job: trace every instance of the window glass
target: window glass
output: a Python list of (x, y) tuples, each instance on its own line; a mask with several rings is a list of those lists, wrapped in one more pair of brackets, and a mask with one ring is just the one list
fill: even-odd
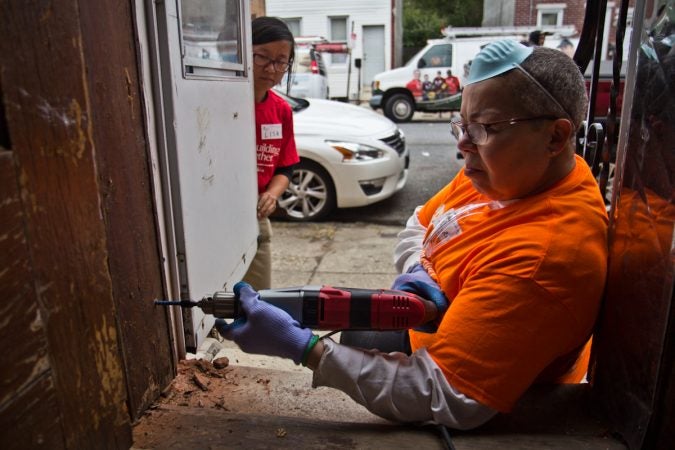
[(425, 61), (421, 67), (448, 67), (452, 65), (452, 44), (439, 44), (432, 47), (426, 52), (422, 58)]
[[(330, 18), (330, 40), (334, 42), (347, 42), (347, 18), (343, 17), (339, 18)], [(342, 64), (346, 63), (347, 59), (347, 54), (336, 53), (331, 55), (331, 63), (336, 64)]]
[(301, 19), (299, 18), (286, 18), (282, 19), (286, 24), (293, 35), (295, 37), (301, 36)]
[(241, 0), (181, 0), (181, 25), (183, 52), (183, 61), (186, 74), (193, 73), (195, 67), (244, 71), (241, 12), (242, 8)]
[(542, 13), (541, 16), (541, 21), (540, 25), (543, 26), (556, 26), (558, 22), (558, 13), (552, 12), (548, 12), (546, 13)]

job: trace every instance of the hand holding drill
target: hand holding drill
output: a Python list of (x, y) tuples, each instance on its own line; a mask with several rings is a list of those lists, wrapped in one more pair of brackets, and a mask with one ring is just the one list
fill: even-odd
[[(176, 302), (155, 301), (159, 305), (199, 306), (205, 313), (217, 316), (216, 327), (222, 336), (236, 342), (244, 352), (289, 358), (297, 364), (304, 361), (317, 339), (309, 329), (338, 330), (390, 330), (414, 328), (426, 332), (434, 332), (448, 305), (448, 301), (438, 285), (433, 281), (421, 266), (416, 265), (408, 273), (398, 276), (391, 290), (377, 290), (342, 288), (333, 288), (329, 286), (307, 286), (292, 288), (255, 291), (247, 283), (239, 282), (234, 287), (234, 293), (218, 292), (197, 302), (186, 301)], [(224, 318), (236, 319), (228, 325)]]

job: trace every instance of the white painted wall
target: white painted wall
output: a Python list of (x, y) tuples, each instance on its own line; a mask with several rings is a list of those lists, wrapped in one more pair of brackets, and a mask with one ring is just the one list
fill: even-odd
[[(358, 90), (358, 70), (354, 66), (354, 59), (363, 57), (363, 25), (383, 25), (385, 29), (385, 44), (384, 48), (385, 70), (392, 69), (391, 53), (392, 43), (391, 0), (345, 0), (341, 1), (329, 0), (266, 0), (266, 15), (284, 18), (301, 18), (300, 26), (301, 34), (305, 36), (322, 36), (330, 39), (330, 17), (347, 17), (348, 32), (351, 32), (353, 23), (353, 30), (356, 36), (352, 50), (349, 99), (356, 98)], [(347, 97), (348, 64), (344, 64), (327, 64), (330, 94), (331, 97)]]

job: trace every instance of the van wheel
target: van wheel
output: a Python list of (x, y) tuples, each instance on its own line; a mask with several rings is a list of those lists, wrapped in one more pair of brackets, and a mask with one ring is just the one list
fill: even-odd
[(336, 202), (336, 196), (333, 182), (329, 174), (317, 163), (304, 159), (296, 166), (287, 189), (278, 200), (279, 210), (279, 217), (292, 221), (301, 222), (319, 220), (323, 218), (335, 208)]
[(413, 101), (411, 97), (405, 94), (397, 93), (388, 98), (384, 106), (384, 115), (393, 121), (398, 123), (410, 121), (414, 113), (415, 109)]

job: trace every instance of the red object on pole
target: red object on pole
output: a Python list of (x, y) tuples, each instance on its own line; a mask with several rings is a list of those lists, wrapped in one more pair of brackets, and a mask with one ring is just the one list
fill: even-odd
[(317, 43), (319, 44), (314, 44), (314, 48), (318, 51), (325, 53), (348, 53), (349, 51), (348, 45), (345, 43)]

